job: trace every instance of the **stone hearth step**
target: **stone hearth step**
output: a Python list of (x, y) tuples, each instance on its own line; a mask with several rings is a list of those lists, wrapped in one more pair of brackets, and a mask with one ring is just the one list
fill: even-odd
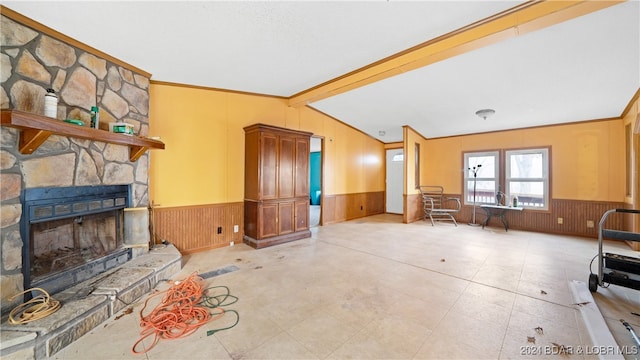
[(20, 359), (41, 359), (52, 355), (90, 331), (125, 307), (151, 291), (159, 281), (170, 278), (181, 270), (181, 253), (171, 244), (158, 247), (112, 270), (51, 296), (62, 303), (62, 307), (56, 312), (42, 319), (22, 325), (11, 325), (4, 320), (0, 327), (0, 356), (3, 360)]

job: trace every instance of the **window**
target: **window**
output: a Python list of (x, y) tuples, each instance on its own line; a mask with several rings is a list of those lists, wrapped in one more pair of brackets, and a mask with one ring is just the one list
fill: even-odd
[(523, 149), (500, 151), (476, 152), (464, 153), (464, 201), (465, 205), (480, 204), (496, 204), (496, 194), (500, 191), (506, 194), (505, 204), (512, 204), (513, 198), (518, 197), (518, 205), (523, 207), (544, 210), (549, 210), (549, 200), (550, 179), (549, 170), (549, 148), (539, 148), (537, 149)]
[(400, 154), (396, 154), (392, 157), (392, 161), (395, 162), (403, 162), (404, 160), (404, 154), (402, 153)]
[(512, 150), (505, 152), (506, 163), (505, 172), (505, 179), (507, 199), (513, 199), (514, 196), (518, 198), (518, 202), (519, 206), (531, 208), (548, 209), (549, 199), (549, 172), (548, 149), (544, 148), (542, 149)]
[(465, 189), (464, 204), (495, 203), (495, 195), (498, 188), (498, 163), (499, 155), (498, 151), (492, 151), (490, 152), (465, 153), (464, 157), (465, 167)]

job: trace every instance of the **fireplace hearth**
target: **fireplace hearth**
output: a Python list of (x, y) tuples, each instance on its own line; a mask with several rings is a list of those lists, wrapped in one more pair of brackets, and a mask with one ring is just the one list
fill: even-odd
[(56, 293), (126, 262), (132, 258), (131, 249), (123, 247), (124, 225), (124, 209), (128, 207), (130, 202), (130, 192), (129, 185), (105, 185), (101, 186), (89, 186), (34, 188), (24, 190), (22, 199), (23, 211), (21, 225), (24, 289), (38, 287), (46, 290), (51, 294)]

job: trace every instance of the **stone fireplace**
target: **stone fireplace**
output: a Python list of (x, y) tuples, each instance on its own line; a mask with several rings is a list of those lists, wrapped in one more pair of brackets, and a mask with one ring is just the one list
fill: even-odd
[(23, 242), (22, 256), (24, 288), (43, 288), (52, 295), (122, 264), (131, 259), (131, 248), (124, 248), (124, 209), (129, 205), (129, 185), (111, 185), (107, 186), (56, 187), (24, 189), (22, 199), (23, 215), (21, 221), (21, 235)]
[[(120, 262), (126, 258), (133, 259), (149, 252), (148, 246), (139, 244), (127, 247), (122, 236), (123, 208), (145, 208), (149, 205), (148, 184), (149, 151), (132, 162), (129, 146), (53, 134), (31, 154), (20, 153), (20, 130), (3, 125), (0, 134), (0, 186), (1, 212), (0, 305), (3, 316), (23, 299), (8, 300), (12, 295), (20, 293), (28, 286), (38, 285), (53, 277), (59, 277), (63, 288), (69, 280), (67, 270), (84, 267), (84, 273), (74, 275), (74, 281), (96, 272), (104, 265), (94, 258), (97, 254), (106, 253), (105, 263)], [(149, 87), (150, 74), (102, 53), (95, 53), (93, 48), (64, 37), (33, 21), (26, 21), (19, 15), (5, 8), (0, 17), (0, 35), (3, 40), (0, 50), (2, 68), (0, 94), (2, 109), (16, 110), (43, 115), (46, 89), (53, 88), (59, 96), (57, 120), (76, 119), (89, 123), (91, 106), (97, 106), (100, 111), (100, 123), (108, 128), (109, 122), (122, 121), (133, 124), (136, 137), (148, 135)], [(85, 205), (71, 201), (62, 205), (32, 206), (24, 202), (25, 197), (37, 202), (63, 190), (75, 192), (104, 187), (123, 187), (127, 189), (126, 202), (113, 203), (113, 208), (98, 216), (91, 207), (95, 203), (105, 204), (104, 199), (89, 202), (85, 210), (75, 213), (76, 209)], [(32, 240), (44, 244), (32, 247)], [(90, 238), (94, 245), (87, 247)], [(25, 220), (31, 224), (26, 229)]]
[[(134, 125), (134, 136), (147, 137), (149, 127), (149, 82), (150, 74), (49, 29), (4, 7), (0, 19), (0, 65), (0, 98), (4, 124), (0, 132), (0, 309), (5, 320), (9, 311), (23, 301), (22, 291), (35, 287), (45, 288), (63, 304), (58, 311), (42, 319), (22, 325), (9, 325), (4, 321), (0, 326), (0, 357), (8, 359), (37, 359), (49, 357), (153, 289), (159, 281), (169, 278), (181, 269), (181, 254), (171, 245), (149, 249), (149, 242), (135, 236), (143, 232), (148, 237), (148, 182), (149, 152), (139, 146), (126, 146), (127, 142), (110, 142), (111, 136), (102, 136), (110, 122), (122, 121)], [(89, 124), (91, 107), (98, 106), (101, 128), (82, 133), (92, 135), (81, 138), (51, 134), (30, 153), (21, 151), (24, 130), (5, 125), (5, 110), (44, 115), (44, 95), (49, 87), (59, 95), (56, 120), (47, 117), (46, 121), (73, 119)], [(30, 136), (38, 131), (31, 129)]]

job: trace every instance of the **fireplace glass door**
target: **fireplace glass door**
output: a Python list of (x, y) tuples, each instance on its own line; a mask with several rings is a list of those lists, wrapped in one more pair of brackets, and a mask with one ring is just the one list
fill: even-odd
[(31, 243), (30, 252), (31, 276), (32, 282), (37, 282), (44, 277), (50, 276), (88, 263), (94, 260), (102, 258), (121, 248), (118, 226), (122, 223), (122, 209), (110, 211), (31, 224), (30, 235)]

